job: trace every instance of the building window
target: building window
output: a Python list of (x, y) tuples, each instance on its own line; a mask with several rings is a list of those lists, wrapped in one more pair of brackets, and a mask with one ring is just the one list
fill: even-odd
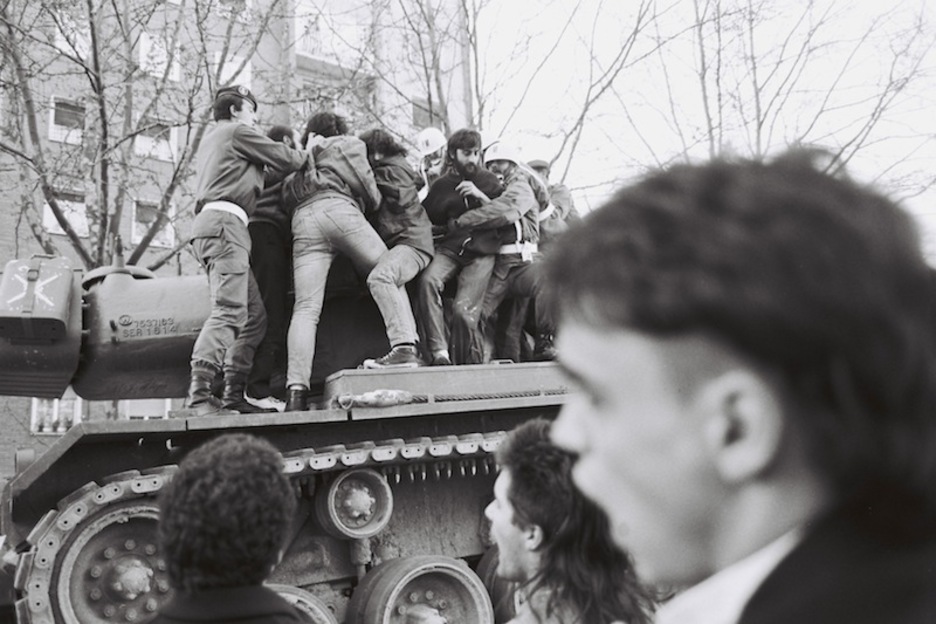
[(437, 107), (439, 103), (434, 101), (431, 107), (428, 99), (415, 96), (412, 100), (412, 121), (415, 128), (425, 128), (431, 126), (438, 127), (443, 116), (439, 114)]
[[(171, 64), (168, 44), (157, 37), (144, 31), (141, 35), (139, 42), (139, 63), (142, 70), (154, 77), (162, 79), (164, 73), (171, 81), (179, 81), (181, 73), (177, 55), (172, 55)], [(166, 73), (168, 65), (168, 74)]]
[(80, 146), (83, 136), (85, 109), (83, 105), (62, 99), (53, 98), (49, 118), (49, 140)]
[(138, 420), (161, 419), (167, 418), (172, 407), (172, 399), (165, 399), (160, 398), (156, 399), (121, 400), (119, 403), (119, 413), (121, 418), (129, 420)]
[(139, 124), (140, 130), (135, 140), (135, 153), (140, 156), (169, 162), (173, 161), (176, 148), (173, 129), (169, 126), (156, 120), (144, 119)]
[(218, 66), (221, 65), (221, 71), (218, 80), (218, 87), (233, 84), (243, 86), (249, 89), (251, 85), (251, 66), (249, 62), (245, 62), (244, 57), (231, 55), (223, 59), (220, 52), (214, 53), (213, 71), (217, 71)]
[[(56, 192), (55, 196), (58, 204), (67, 220), (79, 237), (87, 237), (89, 233), (88, 217), (83, 195), (75, 193), (63, 192)], [(43, 213), (43, 225), (50, 234), (65, 234), (55, 217), (50, 206), (46, 202)]]
[[(133, 220), (132, 243), (137, 244), (141, 241), (152, 225), (157, 219), (159, 212), (159, 203), (136, 200), (133, 206)], [(174, 244), (174, 229), (168, 220), (162, 228), (153, 238), (150, 245), (156, 247), (171, 248)]]
[(32, 398), (31, 432), (35, 434), (61, 434), (83, 420), (83, 411), (84, 407), (82, 399), (75, 394), (69, 386), (61, 399), (46, 399)]

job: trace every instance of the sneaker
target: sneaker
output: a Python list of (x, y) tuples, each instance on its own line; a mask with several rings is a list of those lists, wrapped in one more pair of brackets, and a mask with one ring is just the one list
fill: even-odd
[(444, 352), (442, 352), (434, 355), (430, 366), (452, 366), (453, 364), (448, 354)]
[(366, 359), (361, 366), (366, 369), (391, 368), (415, 368), (423, 365), (414, 346), (406, 345), (399, 345), (394, 347), (386, 355), (373, 359)]
[(286, 403), (285, 401), (273, 396), (269, 396), (261, 398), (255, 398), (245, 393), (245, 401), (253, 406), (264, 409), (273, 409), (279, 412), (283, 412), (285, 408)]

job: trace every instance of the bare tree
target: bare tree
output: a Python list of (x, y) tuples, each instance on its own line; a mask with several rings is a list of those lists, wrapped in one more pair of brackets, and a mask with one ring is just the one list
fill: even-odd
[[(276, 12), (279, 0), (267, 2), (262, 12), (251, 13), (243, 0), (144, 0), (84, 0), (76, 5), (59, 0), (11, 0), (0, 5), (0, 53), (3, 59), (2, 84), (11, 104), (9, 122), (0, 135), (0, 151), (13, 159), (21, 184), (18, 211), (42, 249), (48, 253), (58, 252), (49, 227), (61, 232), (87, 269), (111, 263), (120, 239), (134, 243), (126, 261), (137, 264), (156, 237), (174, 220), (173, 205), (189, 201), (186, 183), (211, 110), (205, 105), (214, 89), (231, 80), (244, 78), (249, 63)], [(135, 237), (120, 236), (129, 229), (122, 226), (125, 210), (144, 197), (149, 218), (133, 224)], [(175, 238), (163, 235), (163, 244), (175, 245)], [(55, 223), (42, 218), (46, 205)]]

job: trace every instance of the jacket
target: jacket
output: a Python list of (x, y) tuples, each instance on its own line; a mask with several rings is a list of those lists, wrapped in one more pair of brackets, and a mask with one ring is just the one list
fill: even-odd
[(205, 203), (212, 201), (229, 201), (241, 207), (249, 216), (255, 211), (256, 201), (264, 182), (264, 168), (285, 174), (299, 169), (306, 161), (306, 154), (269, 138), (254, 128), (238, 122), (220, 121), (205, 133), (197, 155), (196, 172), (196, 215)]
[[(423, 205), (432, 223), (438, 226), (445, 226), (469, 209), (481, 206), (481, 201), (473, 197), (465, 199), (454, 188), (464, 180), (474, 182), (476, 186), (490, 198), (498, 198), (503, 191), (503, 187), (495, 174), (483, 169), (479, 168), (474, 175), (464, 178), (455, 170), (451, 169), (432, 183), (428, 195), (423, 201)], [(435, 242), (436, 251), (454, 257), (462, 256), (468, 251), (469, 259), (480, 254), (466, 249), (466, 245), (474, 240), (472, 232), (468, 227), (454, 229), (449, 229)], [(499, 243), (495, 240), (493, 245), (497, 247)], [(489, 232), (495, 238), (497, 233)]]
[(316, 199), (326, 196), (340, 196), (354, 201), (364, 213), (368, 213), (377, 209), (381, 198), (372, 170), (368, 161), (365, 144), (357, 137), (341, 135), (327, 138), (314, 148), (306, 165), (284, 181), (282, 196), (283, 207), (290, 215), (298, 208), (309, 205)]
[(504, 193), (488, 203), (464, 213), (456, 219), (455, 226), (459, 228), (486, 229), (496, 229), (500, 245), (516, 243), (537, 243), (539, 239), (538, 217), (541, 210), (545, 210), (549, 203), (548, 192), (541, 180), (534, 174), (516, 166), (507, 176)]
[(379, 207), (372, 219), (375, 229), (389, 248), (398, 245), (406, 245), (425, 252), (431, 257), (434, 253), (431, 222), (418, 198), (417, 191), (418, 176), (402, 155), (386, 157), (373, 165), (374, 176), (381, 196)]
[(249, 586), (245, 587), (224, 588), (188, 594), (177, 592), (159, 609), (158, 614), (146, 624), (308, 624), (309, 620), (272, 589), (264, 586)]

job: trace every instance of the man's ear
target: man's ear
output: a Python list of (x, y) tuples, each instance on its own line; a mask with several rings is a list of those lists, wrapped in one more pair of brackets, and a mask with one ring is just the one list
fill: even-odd
[(753, 371), (746, 369), (736, 369), (725, 373), (703, 385), (695, 399), (697, 408), (701, 410), (704, 442), (722, 479), (727, 483), (738, 483), (753, 479), (769, 468), (779, 456), (784, 430), (784, 416), (781, 402), (773, 385)]
[(533, 524), (524, 530), (524, 542), (525, 546), (528, 551), (536, 551), (544, 544), (544, 534), (542, 528), (538, 525)]

